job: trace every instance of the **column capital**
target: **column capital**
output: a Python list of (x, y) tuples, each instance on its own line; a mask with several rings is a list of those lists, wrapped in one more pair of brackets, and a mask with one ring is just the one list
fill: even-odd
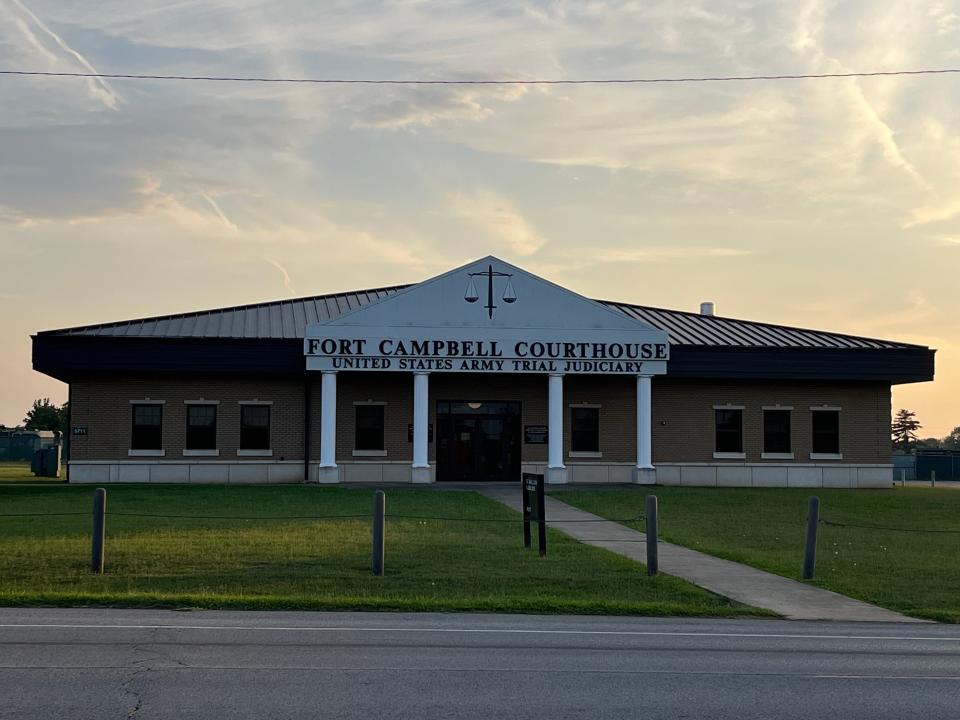
[(426, 371), (418, 370), (419, 371), (414, 371), (413, 370), (412, 375), (417, 376), (428, 376), (431, 374), (430, 371)]
[(338, 370), (322, 370), (321, 373), (323, 375), (336, 375), (338, 372)]
[(558, 377), (563, 378), (565, 375), (565, 373), (559, 372), (550, 372), (552, 373), (547, 373), (549, 377)]

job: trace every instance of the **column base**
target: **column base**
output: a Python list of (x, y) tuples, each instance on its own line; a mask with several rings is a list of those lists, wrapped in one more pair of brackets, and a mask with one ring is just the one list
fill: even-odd
[(318, 480), (319, 484), (338, 484), (340, 481), (340, 471), (337, 466), (329, 467), (324, 467), (322, 466), (318, 468)]
[(547, 467), (545, 471), (545, 484), (568, 484), (568, 479), (567, 468), (563, 467), (559, 468), (551, 468)]
[(431, 484), (435, 482), (435, 469), (432, 465), (427, 467), (411, 467), (411, 480), (413, 484)]
[(656, 484), (656, 471), (653, 467), (647, 468), (634, 467), (633, 472), (633, 483), (641, 485), (652, 485)]

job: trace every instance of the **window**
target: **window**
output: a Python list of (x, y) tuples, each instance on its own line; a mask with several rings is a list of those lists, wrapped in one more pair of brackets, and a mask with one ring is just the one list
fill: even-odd
[(570, 452), (578, 452), (599, 453), (599, 408), (593, 407), (573, 407), (571, 411), (571, 439)]
[(162, 440), (162, 418), (163, 404), (132, 404), (132, 428), (130, 449), (135, 450), (159, 450), (163, 449)]
[(812, 416), (812, 455), (840, 455), (839, 423), (839, 411), (827, 409), (813, 409)]
[(791, 453), (791, 410), (765, 409), (763, 413), (763, 453), (787, 455)]
[(186, 450), (216, 450), (216, 405), (210, 404), (189, 404), (187, 408)]
[(266, 405), (240, 405), (241, 417), (240, 444), (240, 450), (270, 450), (270, 407)]
[(355, 408), (355, 451), (384, 451), (384, 424), (385, 406), (381, 404), (357, 404)]
[(743, 454), (742, 417), (743, 409), (733, 409), (724, 408), (715, 410), (715, 453)]

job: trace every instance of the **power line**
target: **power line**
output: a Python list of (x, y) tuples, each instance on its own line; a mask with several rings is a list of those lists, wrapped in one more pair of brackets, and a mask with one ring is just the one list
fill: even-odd
[(377, 79), (257, 77), (166, 75), (112, 73), (91, 73), (13, 70), (0, 70), (0, 75), (104, 79), (230, 82), (338, 85), (522, 85), (618, 85), (769, 81), (931, 75), (960, 74), (960, 68), (927, 69), (807, 74), (678, 77), (587, 79)]

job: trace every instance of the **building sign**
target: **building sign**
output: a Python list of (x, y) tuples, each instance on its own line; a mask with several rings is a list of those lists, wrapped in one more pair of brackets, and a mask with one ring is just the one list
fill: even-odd
[(361, 371), (639, 375), (665, 374), (669, 353), (668, 334), (642, 320), (624, 315), (495, 258), (489, 256), (328, 320), (307, 325), (304, 341), (307, 371)]
[(88, 434), (88, 430), (86, 426), (72, 426), (72, 435), (77, 436), (85, 436)]
[[(413, 424), (409, 422), (407, 430), (407, 439), (408, 443), (413, 443), (414, 428)], [(433, 424), (429, 422), (428, 427), (428, 442), (433, 442)]]
[(524, 428), (524, 444), (548, 444), (548, 425), (526, 425)]
[(305, 338), (304, 347), (308, 369), (316, 370), (438, 372), (606, 374), (662, 374), (669, 355), (669, 346), (667, 342), (618, 340), (587, 333), (540, 339), (534, 334), (505, 333), (500, 339), (469, 338), (458, 335), (409, 337), (398, 335), (384, 337), (375, 333), (350, 332), (353, 328), (332, 326), (330, 335)]

